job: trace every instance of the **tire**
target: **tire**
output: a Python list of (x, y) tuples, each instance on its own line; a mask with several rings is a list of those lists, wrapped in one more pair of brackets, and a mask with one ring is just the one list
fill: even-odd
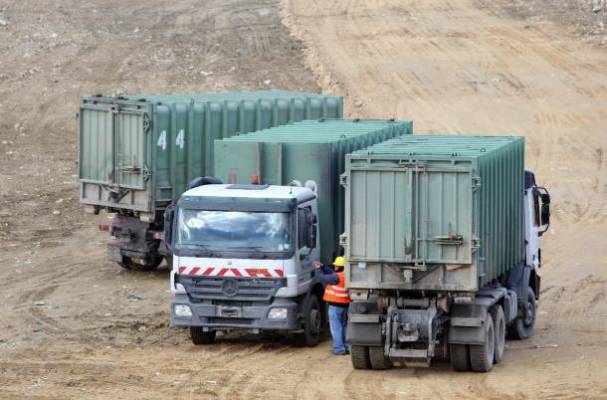
[(304, 345), (310, 347), (316, 346), (320, 341), (322, 326), (322, 319), (320, 303), (318, 296), (314, 294), (310, 294), (303, 302), (302, 308), (303, 322), (303, 329), (304, 331), (301, 335), (301, 340)]
[(369, 359), (371, 368), (375, 370), (383, 370), (392, 368), (392, 363), (388, 357), (384, 353), (384, 347), (371, 346), (368, 348), (369, 354)]
[(216, 331), (212, 331), (206, 332), (203, 331), (202, 327), (190, 327), (190, 336), (193, 344), (198, 345), (212, 344), (215, 340), (216, 336)]
[(146, 260), (144, 264), (140, 264), (136, 263), (129, 257), (123, 257), (122, 262), (117, 263), (125, 269), (129, 270), (140, 271), (151, 271), (156, 269), (161, 263), (163, 259), (162, 255), (157, 257), (154, 257), (150, 260)]
[(536, 317), (536, 303), (535, 294), (532, 288), (528, 286), (527, 291), (527, 298), (525, 303), (522, 317), (517, 317), (508, 328), (508, 337), (515, 340), (522, 340), (527, 339), (533, 336)]
[(494, 326), (495, 336), (494, 364), (500, 363), (503, 357), (505, 350), (506, 331), (505, 320), (505, 316), (501, 305), (495, 305), (491, 310), (492, 317)]
[(370, 369), (371, 367), (368, 348), (367, 346), (353, 345), (351, 348), (351, 361), (354, 369)]
[(458, 372), (463, 372), (470, 371), (470, 364), (469, 349), (468, 345), (462, 344), (450, 344), (450, 362), (453, 369)]
[(481, 345), (469, 345), (470, 359), (470, 366), (472, 371), (477, 372), (487, 372), (493, 368), (495, 348), (495, 331), (492, 318), (489, 312), (487, 313), (483, 325), (485, 329), (485, 342)]

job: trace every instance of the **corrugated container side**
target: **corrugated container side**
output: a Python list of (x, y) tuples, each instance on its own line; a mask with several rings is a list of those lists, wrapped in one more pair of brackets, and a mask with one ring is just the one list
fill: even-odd
[(152, 213), (179, 197), (190, 180), (198, 176), (213, 175), (214, 162), (213, 141), (218, 139), (311, 118), (342, 118), (344, 100), (340, 97), (284, 91), (241, 92), (140, 96), (113, 98), (101, 97), (83, 98), (80, 109), (79, 135), (80, 139), (79, 170), (82, 203), (111, 208), (120, 211), (139, 211)]
[(506, 272), (515, 265), (524, 259), (524, 165), (524, 138), (518, 138), (510, 144), (479, 158), (479, 164), (481, 185), (480, 196), (480, 206), (478, 210), (480, 217), (479, 282), (482, 286)]
[[(523, 237), (524, 138), (506, 137), (414, 136), (399, 138), (376, 145), (347, 157), (346, 223), (348, 271), (348, 282), (351, 287), (369, 288), (389, 288), (419, 290), (474, 290), (505, 273), (524, 258)], [(405, 283), (402, 272), (403, 263), (415, 269), (412, 283)]]
[(344, 192), (339, 182), (340, 176), (345, 171), (345, 155), (351, 152), (388, 139), (413, 133), (411, 122), (325, 120), (327, 121), (305, 121), (227, 139), (216, 141), (215, 147), (216, 159), (215, 169), (217, 177), (228, 183), (248, 183), (252, 175), (259, 176), (261, 183), (284, 185), (296, 180), (304, 184), (309, 181), (315, 182), (318, 193), (319, 219), (320, 223), (321, 255), (323, 262), (329, 263), (340, 252), (338, 238), (343, 231), (343, 202)]

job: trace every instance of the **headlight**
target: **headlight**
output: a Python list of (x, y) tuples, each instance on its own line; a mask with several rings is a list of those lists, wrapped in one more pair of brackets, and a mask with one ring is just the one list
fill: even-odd
[(174, 306), (174, 311), (176, 316), (181, 317), (192, 317), (192, 313), (191, 308), (187, 305), (186, 305), (179, 304)]
[(269, 319), (278, 320), (286, 319), (288, 314), (288, 312), (287, 308), (281, 307), (279, 308), (273, 308), (269, 310), (268, 317)]

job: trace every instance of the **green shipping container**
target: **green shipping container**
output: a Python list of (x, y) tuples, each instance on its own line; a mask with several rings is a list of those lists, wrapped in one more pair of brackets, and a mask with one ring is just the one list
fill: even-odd
[(325, 96), (318, 94), (281, 91), (259, 91), (255, 92), (240, 92), (112, 97), (86, 97), (81, 100), (79, 116), (79, 178), (81, 185), (80, 197), (82, 203), (127, 214), (147, 213), (153, 215), (180, 196), (189, 181), (196, 177), (213, 175), (213, 140), (307, 119), (343, 117), (343, 97)]
[(349, 287), (366, 289), (373, 288), (425, 290), (474, 291), (502, 275), (524, 259), (524, 137), (440, 136), (412, 136), (394, 139), (347, 156), (345, 177), (346, 195), (345, 254), (348, 262), (347, 277)]
[(351, 120), (318, 120), (306, 121), (216, 141), (215, 146), (215, 171), (218, 178), (228, 183), (249, 183), (252, 176), (258, 176), (261, 184), (285, 185), (295, 180), (302, 184), (313, 185), (318, 192), (319, 219), (321, 247), (321, 260), (329, 264), (335, 256), (340, 253), (338, 237), (343, 231), (343, 206), (344, 192), (339, 183), (340, 175), (345, 171), (345, 155), (353, 151), (396, 137), (412, 133), (412, 123), (403, 121)]

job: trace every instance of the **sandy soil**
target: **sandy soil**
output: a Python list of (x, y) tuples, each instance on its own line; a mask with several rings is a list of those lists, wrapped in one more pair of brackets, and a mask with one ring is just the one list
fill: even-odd
[[(326, 2), (286, 0), (284, 13), (288, 24), (308, 46), (308, 59), (323, 86), (347, 94), (350, 114), (365, 117), (391, 116), (415, 120), (414, 131), (432, 133), (521, 134), (527, 136), (527, 164), (553, 193), (553, 226), (543, 241), (544, 271), (541, 309), (537, 334), (531, 342), (510, 342), (505, 362), (487, 376), (454, 375), (445, 371), (417, 375), (415, 379), (408, 379), (410, 372), (400, 371), (384, 379), (402, 378), (398, 386), (419, 397), (434, 395), (449, 399), (450, 393), (475, 398), (582, 398), (607, 397), (607, 372), (601, 367), (607, 359), (607, 300), (607, 252), (604, 245), (607, 232), (607, 167), (604, 153), (607, 147), (607, 52), (580, 41), (575, 27), (565, 27), (546, 20), (536, 24), (510, 17), (512, 10), (493, 0), (491, 8), (468, 0), (397, 1), (393, 0), (357, 1), (339, 1), (328, 7)], [(527, 349), (536, 345), (542, 349)]]
[[(579, 39), (579, 31), (544, 20), (534, 24), (496, 1), (489, 8), (471, 0), (345, 1), (283, 1), (282, 18), (298, 39), (281, 24), (277, 0), (182, 1), (175, 4), (153, 0), (138, 3), (113, 0), (0, 2), (0, 258), (0, 398), (89, 398), (318, 399), (337, 398), (366, 399), (495, 398), (528, 399), (607, 398), (607, 299), (607, 252), (604, 238), (607, 231), (607, 74), (607, 52)], [(75, 179), (76, 135), (73, 117), (80, 95), (98, 93), (173, 92), (272, 87), (315, 90), (319, 88), (345, 94), (350, 116), (413, 118), (418, 132), (525, 134), (528, 138), (528, 164), (554, 193), (554, 225), (544, 241), (544, 285), (536, 338), (525, 342), (509, 342), (505, 360), (490, 374), (455, 374), (443, 363), (428, 369), (397, 369), (385, 372), (353, 371), (348, 358), (330, 356), (328, 340), (314, 350), (295, 346), (289, 338), (230, 335), (207, 347), (194, 347), (184, 331), (168, 328), (168, 271), (164, 267), (152, 273), (126, 272), (104, 260), (104, 236), (95, 227), (107, 217), (86, 215), (78, 204)], [(304, 61), (301, 39), (307, 47)]]

